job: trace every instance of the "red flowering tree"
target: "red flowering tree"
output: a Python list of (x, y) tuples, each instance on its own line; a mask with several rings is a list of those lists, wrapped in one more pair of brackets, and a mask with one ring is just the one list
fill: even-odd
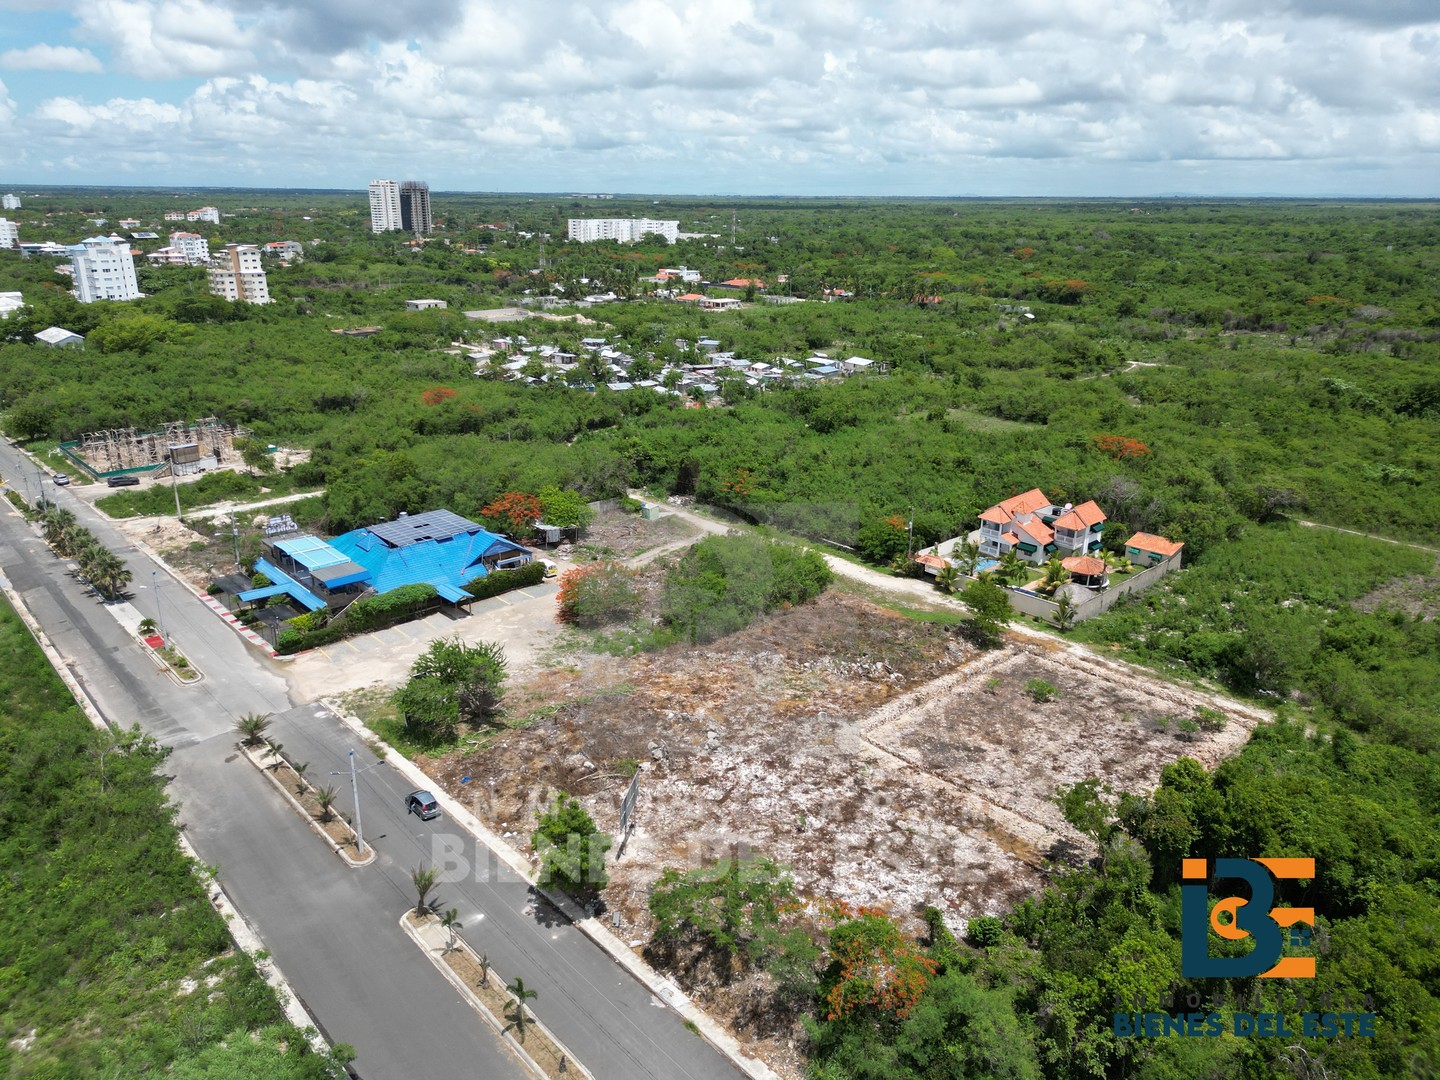
[(534, 523), (542, 517), (543, 507), (539, 497), (529, 493), (513, 491), (505, 493), (480, 510), (481, 515), (497, 525), (512, 537), (529, 537)]
[(458, 396), (458, 391), (445, 387), (433, 387), (422, 392), (420, 398), (422, 404), (429, 406), (439, 405)]
[(1092, 437), (1092, 441), (1096, 448), (1118, 461), (1137, 459), (1151, 454), (1152, 450), (1148, 445), (1137, 439), (1110, 434), (1098, 434)]
[(830, 951), (832, 962), (825, 984), (826, 1019), (833, 1021), (861, 1009), (870, 1009), (904, 1019), (919, 999), (938, 968), (937, 962), (924, 955), (917, 943), (905, 937), (887, 916), (868, 912), (837, 924), (830, 932)]

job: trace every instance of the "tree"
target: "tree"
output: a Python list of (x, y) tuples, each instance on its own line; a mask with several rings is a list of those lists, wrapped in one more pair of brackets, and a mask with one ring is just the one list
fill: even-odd
[(439, 881), (440, 871), (434, 867), (423, 867), (417, 866), (411, 873), (411, 880), (417, 894), (417, 901), (414, 913), (416, 917), (424, 916), (428, 909), (427, 899)]
[(639, 610), (640, 595), (634, 583), (635, 572), (616, 562), (607, 561), (593, 563), (571, 569), (561, 577), (557, 601), (557, 620), (589, 628), (629, 619)]
[(339, 794), (333, 785), (318, 789), (315, 793), (315, 799), (320, 811), (320, 821), (327, 823), (334, 819), (333, 806)]
[(480, 980), (478, 985), (483, 988), (488, 986), (488, 979), (491, 963), (488, 953), (479, 955), (478, 962), (480, 969)]
[(665, 868), (651, 889), (648, 905), (655, 924), (653, 936), (658, 942), (677, 943), (689, 937), (697, 938), (703, 947), (717, 951), (728, 959), (743, 957), (748, 964), (757, 962), (773, 949), (778, 939), (781, 912), (796, 900), (789, 869), (759, 855), (749, 860), (729, 859), (683, 873), (675, 868)]
[(997, 576), (1008, 583), (1014, 584), (1024, 578), (1029, 572), (1029, 564), (1021, 559), (1016, 549), (1012, 548), (1003, 553), (996, 571)]
[(235, 723), (234, 728), (241, 736), (242, 745), (249, 747), (257, 747), (266, 741), (265, 733), (272, 724), (271, 716), (253, 713), (248, 713), (242, 717)]
[(1069, 592), (1062, 592), (1056, 600), (1056, 606), (1055, 615), (1057, 628), (1063, 632), (1072, 629), (1076, 619), (1075, 604)]
[(541, 856), (540, 880), (547, 885), (556, 885), (570, 892), (584, 892), (603, 886), (607, 880), (603, 858), (614, 842), (609, 835), (601, 833), (579, 800), (561, 791), (550, 810), (540, 816), (537, 829), (531, 836), (532, 845)]
[(274, 461), (266, 445), (263, 441), (250, 436), (242, 436), (234, 439), (232, 444), (252, 476), (258, 469), (263, 475), (274, 471)]
[(998, 643), (1009, 619), (1011, 611), (1008, 598), (1004, 590), (988, 579), (982, 578), (969, 586), (962, 595), (962, 600), (972, 613), (971, 627), (977, 642), (988, 647)]
[(538, 991), (526, 989), (522, 978), (516, 977), (512, 984), (507, 984), (506, 989), (513, 995), (516, 1007), (515, 1020), (518, 1036), (523, 1041), (526, 1022), (526, 1007), (525, 1002), (530, 999), (538, 998)]
[(309, 762), (295, 762), (290, 765), (296, 777), (296, 792), (297, 796), (302, 795), (306, 786), (303, 777), (309, 766)]
[(935, 577), (935, 586), (941, 592), (948, 595), (954, 593), (960, 576), (957, 567), (952, 563), (948, 563), (938, 571)]
[(480, 514), (498, 524), (502, 531), (515, 538), (527, 538), (531, 535), (535, 522), (541, 519), (544, 509), (539, 498), (532, 494), (516, 491), (508, 491), (482, 508)]
[(1065, 568), (1058, 557), (1053, 557), (1045, 563), (1043, 579), (1037, 590), (1051, 596), (1063, 585), (1070, 581), (1071, 577), (1070, 571)]
[(581, 494), (575, 490), (562, 489), (555, 485), (548, 485), (538, 490), (537, 497), (541, 504), (543, 521), (547, 524), (564, 528), (589, 526), (595, 514)]
[(445, 952), (454, 951), (457, 946), (457, 934), (459, 929), (463, 927), (463, 923), (458, 917), (458, 908), (449, 908), (442, 914), (441, 925), (448, 933), (448, 941)]
[(905, 937), (888, 917), (878, 914), (863, 914), (837, 924), (830, 932), (831, 965), (823, 984), (823, 998), (827, 1012), (826, 1019), (833, 1021), (862, 1010), (903, 1019), (915, 1005), (938, 968), (937, 962), (926, 956), (915, 942)]
[(961, 575), (968, 576), (974, 573), (980, 558), (979, 546), (977, 542), (967, 540), (956, 546), (951, 553), (950, 560)]
[(400, 713), (407, 733), (422, 745), (435, 745), (454, 741), (460, 720), (458, 688), (437, 679), (412, 678), (392, 696), (392, 701)]

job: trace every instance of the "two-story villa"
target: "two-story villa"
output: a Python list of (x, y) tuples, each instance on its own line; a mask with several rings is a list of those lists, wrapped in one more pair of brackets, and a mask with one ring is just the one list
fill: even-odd
[(1053, 556), (1065, 557), (1088, 554), (1101, 548), (1101, 537), (1106, 517), (1095, 502), (1088, 501), (1077, 506), (1067, 504), (1056, 506), (1038, 487), (1012, 497), (988, 508), (979, 515), (980, 525), (977, 538), (982, 556), (998, 559), (1013, 549), (1023, 559), (1038, 565), (1046, 562)]

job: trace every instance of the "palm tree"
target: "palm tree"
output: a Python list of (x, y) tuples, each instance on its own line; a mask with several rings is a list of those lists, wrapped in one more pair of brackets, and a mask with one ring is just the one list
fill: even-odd
[(1045, 565), (1044, 579), (1039, 586), (1038, 590), (1052, 596), (1058, 588), (1070, 580), (1071, 575), (1058, 558), (1052, 557)]
[(273, 740), (266, 740), (269, 752), (273, 759), (269, 767), (277, 771), (280, 766), (286, 763), (282, 753), (283, 749), (283, 744)]
[(236, 722), (234, 729), (242, 735), (242, 746), (253, 747), (258, 746), (265, 742), (265, 733), (273, 722), (269, 716), (253, 713), (248, 713)]
[(333, 805), (338, 795), (337, 790), (332, 785), (315, 791), (315, 798), (320, 810), (320, 816), (319, 820), (323, 823), (327, 823), (334, 819)]
[(439, 870), (433, 867), (417, 867), (411, 874), (412, 883), (417, 891), (416, 917), (423, 916), (428, 909), (427, 898), (438, 882), (439, 876)]
[(538, 997), (538, 992), (533, 990), (527, 990), (521, 978), (517, 977), (512, 984), (508, 984), (506, 988), (515, 997), (516, 1007), (516, 1026), (519, 1037), (523, 1040), (526, 1018), (525, 1000)]
[(487, 954), (482, 954), (478, 961), (481, 971), (479, 986), (484, 987), (488, 986), (488, 976), (491, 962)]
[(67, 533), (77, 527), (77, 520), (73, 512), (63, 508), (52, 506), (42, 514), (41, 518), (44, 540), (63, 555), (64, 540)]
[(1016, 549), (1011, 548), (1004, 553), (997, 568), (997, 576), (1007, 583), (1013, 583), (1018, 581), (1026, 575), (1027, 571), (1025, 562), (1020, 558)]
[(115, 600), (123, 593), (124, 589), (133, 579), (133, 574), (117, 554), (97, 546), (81, 553), (82, 571), (93, 587), (108, 600)]
[(950, 559), (961, 575), (969, 576), (973, 574), (980, 559), (980, 552), (978, 543), (967, 540), (956, 546), (951, 552)]
[(1056, 609), (1055, 613), (1057, 628), (1064, 632), (1072, 628), (1075, 622), (1075, 606), (1069, 591), (1061, 593), (1056, 601)]
[(450, 908), (444, 912), (441, 921), (441, 925), (449, 934), (449, 939), (445, 952), (452, 951), (457, 947), (457, 931), (464, 926), (458, 916), (458, 909)]
[(935, 579), (935, 585), (940, 592), (948, 595), (954, 593), (960, 575), (956, 566), (952, 563), (948, 563), (937, 572)]
[(302, 794), (306, 786), (303, 779), (305, 773), (309, 767), (309, 762), (295, 762), (290, 765), (296, 777), (296, 790), (297, 796)]

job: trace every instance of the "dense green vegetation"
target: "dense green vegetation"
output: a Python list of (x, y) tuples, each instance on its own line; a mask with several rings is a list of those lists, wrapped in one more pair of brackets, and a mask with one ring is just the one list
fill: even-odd
[[(366, 232), (362, 195), (245, 193), (212, 240), (304, 239), (306, 260), (270, 273), (275, 305), (258, 310), (211, 301), (196, 270), (145, 270), (146, 299), (128, 305), (75, 305), (48, 263), (0, 253), (0, 289), (22, 289), (34, 308), (0, 327), (0, 406), (9, 435), (55, 440), (102, 428), (214, 414), (253, 427), (259, 438), (314, 450), (288, 483), (325, 486), (324, 522), (333, 532), (443, 505), (473, 518), (507, 493), (555, 488), (608, 497), (637, 486), (724, 506), (749, 519), (846, 546), (877, 564), (971, 526), (979, 508), (1036, 485), (1057, 500), (1097, 499), (1120, 533), (1141, 529), (1184, 541), (1187, 571), (1071, 632), (1186, 678), (1211, 679), (1276, 706), (1288, 717), (1211, 774), (1178, 764), (1152, 799), (1096, 802), (1082, 818), (1103, 846), (1096, 865), (1058, 869), (1050, 889), (1000, 920), (979, 923), (970, 946), (949, 942), (936, 923), (924, 957), (935, 969), (904, 1017), (848, 988), (843, 1015), (821, 1005), (847, 964), (863, 980), (862, 948), (884, 946), (914, 974), (925, 967), (881, 926), (861, 921), (841, 935), (839, 969), (815, 972), (813, 1064), (816, 1076), (1386, 1076), (1433, 1072), (1440, 1062), (1435, 907), (1440, 890), (1440, 662), (1433, 553), (1297, 525), (1295, 517), (1429, 546), (1440, 529), (1440, 217), (1432, 204), (1251, 202), (749, 201), (732, 208), (687, 200), (606, 204), (605, 213), (680, 217), (683, 230), (716, 235), (675, 244), (573, 245), (562, 241), (564, 218), (597, 212), (573, 199), (436, 195), (446, 226), (422, 251)], [(1286, 899), (1318, 909), (1319, 991), (1372, 997), (1381, 1021), (1376, 1039), (1311, 1040), (1296, 1052), (1279, 1040), (1114, 1039), (1108, 1025), (1116, 999), (1191, 991), (1178, 974), (1178, 859), (1260, 855), (1316, 857), (1317, 881)], [(702, 336), (758, 361), (819, 351), (876, 359), (888, 372), (835, 385), (759, 390), (725, 379), (725, 407), (687, 409), (678, 398), (480, 379), (452, 343), (495, 333), (459, 314), (543, 294), (644, 296), (643, 276), (683, 262), (714, 280), (752, 276), (808, 302), (710, 314), (658, 299), (589, 308), (602, 327), (530, 318), (502, 330), (566, 347), (599, 333), (657, 370)], [(155, 216), (175, 200), (159, 193), (85, 193), (26, 201), (21, 235), (83, 236), (85, 214)], [(734, 568), (701, 550), (688, 567), (668, 626), (694, 627), (720, 594), (703, 587)], [(51, 323), (99, 336), (82, 352), (39, 348), (29, 338)], [(405, 314), (404, 299), (445, 298), (452, 310)], [(630, 584), (614, 573), (590, 581), (620, 596)], [(383, 328), (367, 339), (330, 333), (363, 324)], [(766, 591), (741, 575), (735, 596)], [(825, 303), (825, 289), (856, 295)]]
[[(285, 1021), (275, 997), (246, 954), (234, 950), (223, 920), (210, 905), (192, 864), (180, 851), (173, 816), (156, 769), (168, 752), (135, 730), (113, 738), (93, 730), (10, 607), (0, 601), (0, 648), (7, 660), (0, 675), (0, 942), (0, 1069), (10, 1076), (135, 1076), (328, 1078), (344, 1072), (310, 1051), (304, 1036)], [(23, 1050), (9, 1040), (34, 1036)]]

